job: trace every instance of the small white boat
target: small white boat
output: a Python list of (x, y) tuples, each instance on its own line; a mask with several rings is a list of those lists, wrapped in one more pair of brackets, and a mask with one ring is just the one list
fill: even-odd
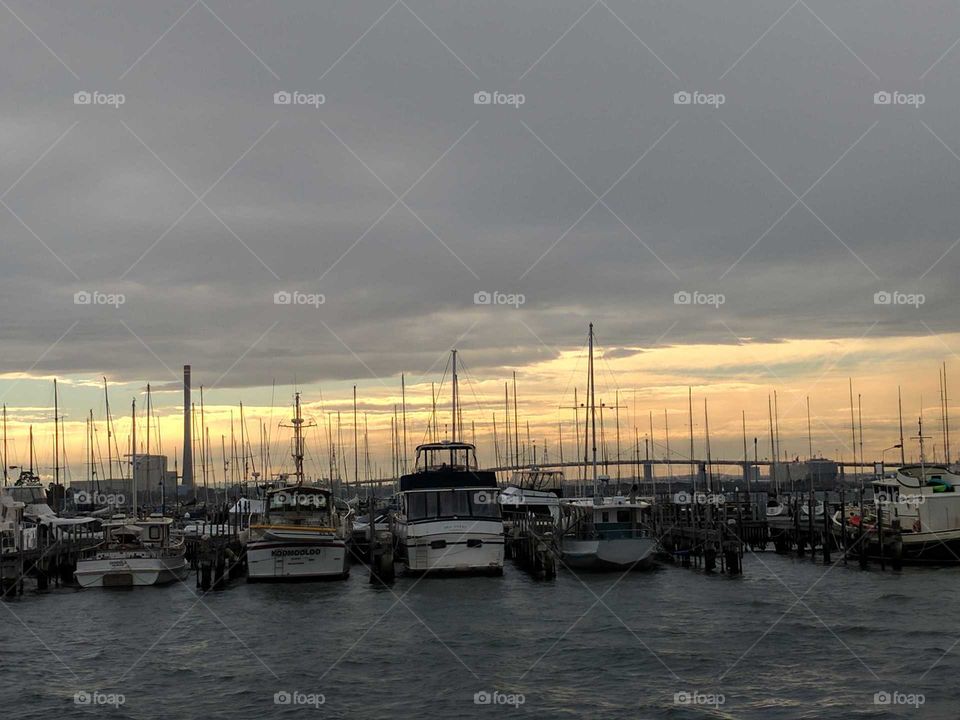
[(103, 587), (127, 587), (160, 585), (184, 579), (188, 572), (183, 542), (172, 542), (170, 532), (173, 520), (159, 515), (153, 515), (143, 520), (116, 515), (102, 524), (104, 540), (91, 557), (78, 561), (75, 576), (79, 585), (84, 588)]
[(539, 518), (551, 518), (554, 526), (560, 521), (560, 503), (564, 477), (562, 471), (547, 471), (536, 468), (515, 472), (510, 483), (501, 490), (498, 498), (502, 513), (505, 532), (509, 535), (513, 529), (518, 518), (533, 515)]

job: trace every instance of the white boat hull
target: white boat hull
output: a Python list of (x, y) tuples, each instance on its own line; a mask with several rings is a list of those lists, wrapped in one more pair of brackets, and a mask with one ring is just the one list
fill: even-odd
[(504, 556), (504, 540), (502, 522), (492, 522), (438, 521), (408, 525), (401, 523), (398, 528), (400, 536), (400, 554), (407, 570), (414, 573), (433, 572), (444, 573), (482, 573), (499, 574), (503, 572)]
[(111, 558), (84, 560), (78, 561), (75, 577), (79, 585), (84, 588), (113, 587), (135, 587), (167, 584), (179, 580), (183, 580), (187, 575), (189, 570), (185, 558), (181, 555), (167, 558)]
[(647, 537), (637, 538), (595, 539), (584, 540), (564, 538), (562, 544), (562, 563), (571, 569), (596, 570), (625, 570), (647, 568), (653, 563), (655, 548), (654, 539)]
[(349, 572), (348, 554), (344, 541), (338, 538), (264, 538), (249, 542), (246, 547), (249, 582), (266, 581), (339, 579), (347, 578)]

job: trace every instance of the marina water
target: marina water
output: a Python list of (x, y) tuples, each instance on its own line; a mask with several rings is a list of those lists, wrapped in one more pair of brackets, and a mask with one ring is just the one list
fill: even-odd
[(85, 591), (57, 589), (3, 603), (0, 643), (0, 704), (6, 718), (247, 718), (292, 717), (369, 718), (531, 717), (544, 718), (824, 718), (957, 718), (958, 628), (950, 608), (958, 569), (859, 570), (855, 563), (830, 566), (767, 552), (745, 556), (743, 576), (709, 575), (668, 565), (644, 573), (576, 575), (563, 570), (553, 581), (535, 581), (508, 563), (503, 577), (400, 578), (389, 588), (369, 583), (365, 570), (357, 565), (346, 582), (264, 585), (234, 582), (225, 589), (198, 596), (193, 580), (148, 590)]

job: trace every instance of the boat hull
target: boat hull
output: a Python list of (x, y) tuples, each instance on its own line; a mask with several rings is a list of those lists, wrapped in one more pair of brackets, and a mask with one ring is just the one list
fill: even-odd
[(82, 560), (78, 562), (75, 577), (79, 585), (84, 588), (135, 587), (167, 584), (183, 579), (187, 576), (189, 569), (183, 556), (166, 558), (135, 558), (123, 559), (119, 558)]
[(653, 564), (655, 544), (652, 538), (646, 537), (637, 538), (591, 539), (582, 540), (578, 539), (564, 538), (562, 545), (562, 563), (572, 569), (602, 571), (624, 571), (648, 568)]
[(293, 581), (302, 580), (345, 579), (349, 573), (348, 555), (345, 542), (338, 538), (295, 538), (270, 537), (249, 542), (246, 547), (248, 574), (248, 582)]
[(501, 522), (471, 523), (480, 526), (471, 529), (470, 525), (441, 522), (400, 526), (400, 558), (407, 572), (414, 573), (461, 574), (480, 573), (497, 575), (502, 574), (504, 561), (504, 540)]

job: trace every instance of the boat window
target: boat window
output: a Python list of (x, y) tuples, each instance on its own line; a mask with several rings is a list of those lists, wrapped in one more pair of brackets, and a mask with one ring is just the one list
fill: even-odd
[(601, 513), (601, 521), (604, 522), (608, 522), (609, 520), (609, 512), (605, 511)]
[(470, 491), (470, 498), (472, 509), (472, 516), (480, 518), (498, 518), (501, 516), (500, 505), (497, 501), (496, 493), (491, 490), (483, 490), (479, 491)]
[(469, 494), (473, 491), (463, 490), (447, 490), (438, 492), (439, 500), (439, 515), (442, 517), (470, 517), (470, 501)]
[(436, 492), (423, 493), (426, 502), (425, 517), (436, 517), (438, 514), (438, 500)]
[(628, 510), (617, 510), (617, 523), (627, 523), (631, 522), (631, 512)]
[(412, 493), (407, 496), (407, 515), (410, 520), (419, 520), (428, 517), (427, 512), (427, 508), (426, 493)]

